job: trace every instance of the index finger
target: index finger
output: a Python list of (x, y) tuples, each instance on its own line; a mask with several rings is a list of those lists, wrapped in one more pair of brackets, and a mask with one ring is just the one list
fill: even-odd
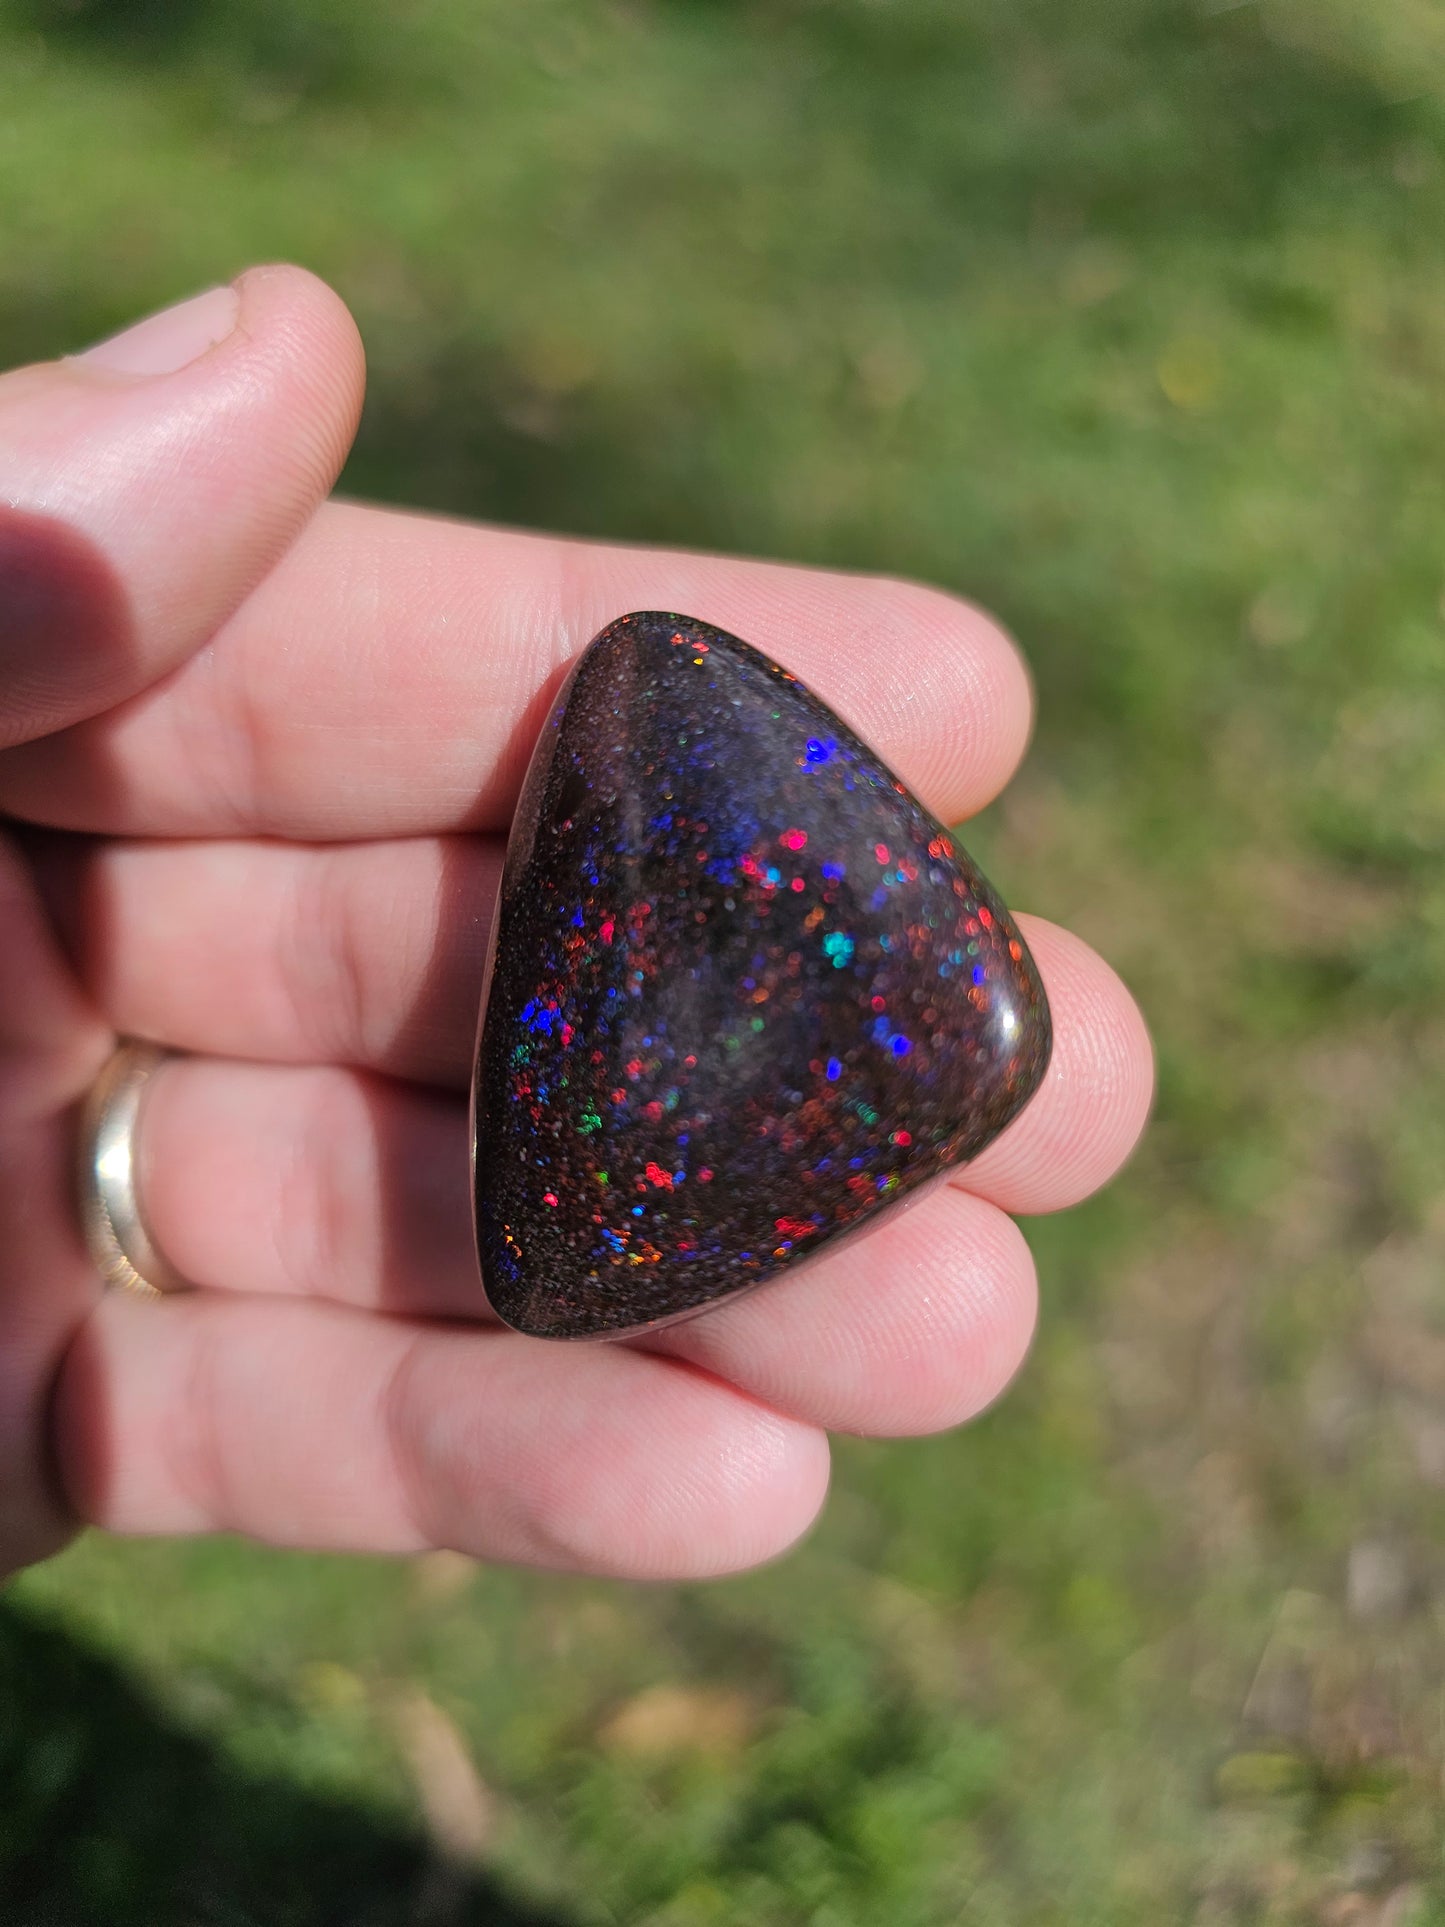
[(1030, 684), (1017, 649), (997, 624), (967, 603), (921, 585), (711, 556), (578, 542), (334, 502), (324, 506), (286, 557), (206, 650), (163, 684), (108, 715), (0, 754), (0, 807), (35, 821), (104, 833), (333, 839), (500, 827), (506, 823), (536, 734), (565, 667), (605, 623), (634, 607), (676, 608), (736, 633), (774, 657), (829, 703), (945, 821), (981, 808), (1008, 780), (1028, 740)]

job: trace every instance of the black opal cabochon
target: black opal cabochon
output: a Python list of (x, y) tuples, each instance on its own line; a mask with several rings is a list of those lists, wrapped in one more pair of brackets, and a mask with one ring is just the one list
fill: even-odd
[(506, 1323), (537, 1336), (584, 1339), (642, 1329), (706, 1308), (784, 1272), (881, 1217), (938, 1173), (977, 1154), (1027, 1103), (1046, 1071), (1052, 1031), (1034, 963), (1005, 908), (965, 854), (872, 751), (787, 671), (738, 638), (679, 614), (636, 613), (608, 625), (581, 656), (546, 722), (528, 773), (508, 850), (474, 1088), (475, 1213), (480, 1262), (489, 1300)]

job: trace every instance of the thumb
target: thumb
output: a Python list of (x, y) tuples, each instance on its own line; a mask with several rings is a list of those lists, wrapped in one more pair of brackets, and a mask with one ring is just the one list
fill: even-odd
[(295, 268), (261, 268), (150, 318), (81, 355), (0, 375), (0, 746), (22, 742), (99, 713), (149, 685), (204, 643), (279, 558), (332, 485), (354, 435), (364, 382), (360, 340), (345, 306), (319, 280)]

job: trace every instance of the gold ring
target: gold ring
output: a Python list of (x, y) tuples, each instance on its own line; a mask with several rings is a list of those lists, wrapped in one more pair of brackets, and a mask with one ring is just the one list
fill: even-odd
[(137, 1186), (137, 1131), (153, 1075), (174, 1053), (146, 1043), (123, 1041), (103, 1068), (87, 1096), (82, 1110), (79, 1167), (80, 1213), (87, 1246), (107, 1286), (150, 1298), (188, 1286), (159, 1249), (146, 1223)]

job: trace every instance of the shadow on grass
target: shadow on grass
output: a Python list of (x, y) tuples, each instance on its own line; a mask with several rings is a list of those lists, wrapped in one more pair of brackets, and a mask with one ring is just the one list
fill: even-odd
[(98, 56), (142, 68), (194, 68), (198, 61), (235, 78), (263, 81), (311, 95), (351, 93), (384, 73), (384, 62), (368, 54), (361, 36), (348, 27), (344, 8), (333, 17), (285, 4), (285, 0), (249, 0), (237, 7), (224, 0), (20, 0), (20, 16), (50, 47), (89, 58)]
[(132, 49), (147, 48), (176, 50), (198, 23), (214, 11), (213, 0), (26, 0), (23, 10), (35, 30), (75, 44)]
[(248, 1775), (216, 1753), (204, 1740), (170, 1723), (113, 1663), (10, 1604), (0, 1604), (0, 1916), (9, 1927), (271, 1927), (569, 1927), (570, 1921), (512, 1900), (487, 1878), (444, 1862), (421, 1836), (341, 1802)]

